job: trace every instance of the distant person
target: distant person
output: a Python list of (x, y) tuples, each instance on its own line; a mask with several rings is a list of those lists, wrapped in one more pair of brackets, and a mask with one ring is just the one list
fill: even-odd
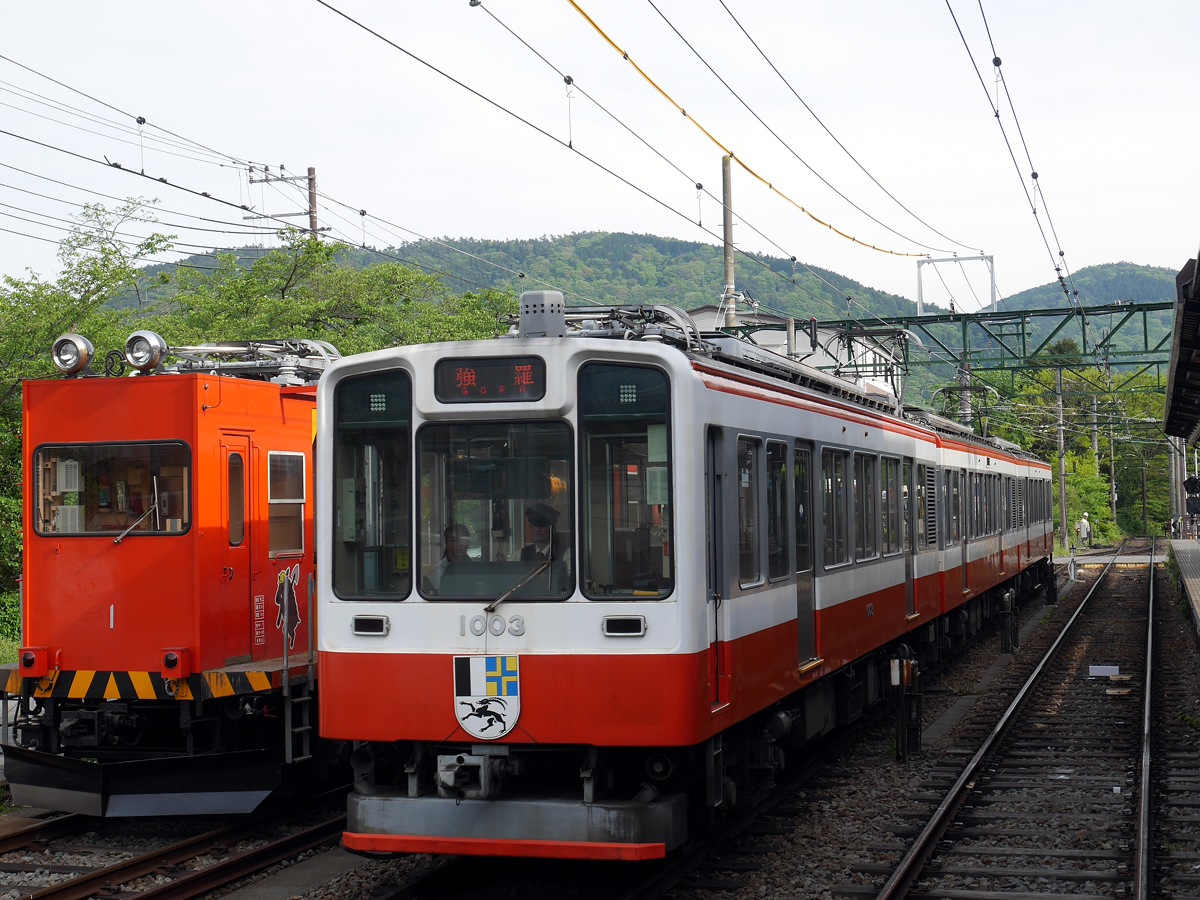
[(1076, 529), (1078, 540), (1078, 545), (1082, 548), (1085, 544), (1088, 549), (1092, 549), (1092, 528), (1089, 519), (1089, 515), (1086, 511), (1081, 519), (1076, 524)]
[(439, 592), (442, 579), (448, 569), (453, 565), (469, 562), (468, 551), (470, 547), (472, 537), (469, 527), (463, 524), (452, 524), (443, 529), (444, 547), (443, 555), (428, 577), (429, 585), (433, 592)]
[(556, 526), (560, 515), (557, 510), (543, 503), (529, 505), (525, 512), (525, 519), (532, 537), (532, 542), (523, 547), (520, 554), (520, 561), (531, 561), (554, 560), (564, 562), (569, 560), (569, 545), (564, 535), (556, 532)]

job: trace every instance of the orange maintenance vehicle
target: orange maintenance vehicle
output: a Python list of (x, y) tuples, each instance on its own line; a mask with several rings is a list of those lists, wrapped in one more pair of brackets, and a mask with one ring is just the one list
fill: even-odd
[(96, 815), (153, 815), (247, 812), (285, 781), (322, 764), (315, 734), (313, 475), (316, 382), (339, 353), (326, 343), (306, 340), (254, 341), (171, 348), (154, 332), (139, 331), (103, 361), (104, 375), (93, 371), (93, 347), (80, 335), (67, 334), (54, 343), (52, 358), (65, 377), (23, 384), (24, 538), (22, 640), (16, 664), (6, 670), (3, 722), (5, 773), (16, 803)]

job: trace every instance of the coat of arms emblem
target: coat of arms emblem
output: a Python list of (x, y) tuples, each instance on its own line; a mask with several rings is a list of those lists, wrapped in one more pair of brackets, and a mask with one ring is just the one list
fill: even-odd
[(497, 739), (508, 734), (516, 724), (520, 711), (519, 656), (466, 656), (454, 658), (454, 700), (456, 717), (463, 729), (473, 737), (485, 740)]

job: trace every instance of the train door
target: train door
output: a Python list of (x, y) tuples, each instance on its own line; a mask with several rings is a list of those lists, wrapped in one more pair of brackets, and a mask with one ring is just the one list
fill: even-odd
[[(265, 641), (265, 608), (256, 610), (251, 601), (252, 530), (250, 510), (251, 486), (250, 441), (248, 436), (223, 434), (221, 438), (222, 494), (224, 544), (221, 589), (224, 595), (222, 605), (226, 610), (224, 635), (226, 663), (251, 661), (256, 643)], [(259, 619), (254, 618), (257, 611)]]
[(725, 467), (723, 433), (721, 428), (709, 426), (706, 436), (706, 538), (708, 665), (711, 706), (716, 707), (728, 701), (728, 683), (721, 645), (723, 634), (721, 622), (727, 589), (725, 559), (724, 518)]
[(798, 659), (801, 666), (817, 657), (814, 599), (814, 559), (812, 537), (812, 446), (806, 443), (797, 443), (794, 448), (793, 489), (795, 506), (795, 523), (797, 595)]
[(914, 562), (914, 511), (915, 503), (914, 462), (912, 458), (905, 458), (902, 465), (901, 507), (902, 523), (901, 527), (902, 547), (905, 565), (906, 617), (911, 618), (916, 616), (916, 600)]
[(957, 499), (959, 515), (961, 552), (962, 590), (964, 594), (970, 590), (969, 577), (969, 541), (972, 511), (970, 502), (964, 502), (964, 497), (972, 497), (966, 469), (961, 469), (958, 474), (959, 488)]

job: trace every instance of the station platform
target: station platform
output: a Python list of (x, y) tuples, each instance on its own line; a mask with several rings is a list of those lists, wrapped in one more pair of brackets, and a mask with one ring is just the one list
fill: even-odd
[(1179, 568), (1182, 585), (1191, 609), (1193, 625), (1200, 634), (1200, 540), (1170, 540), (1171, 548)]

